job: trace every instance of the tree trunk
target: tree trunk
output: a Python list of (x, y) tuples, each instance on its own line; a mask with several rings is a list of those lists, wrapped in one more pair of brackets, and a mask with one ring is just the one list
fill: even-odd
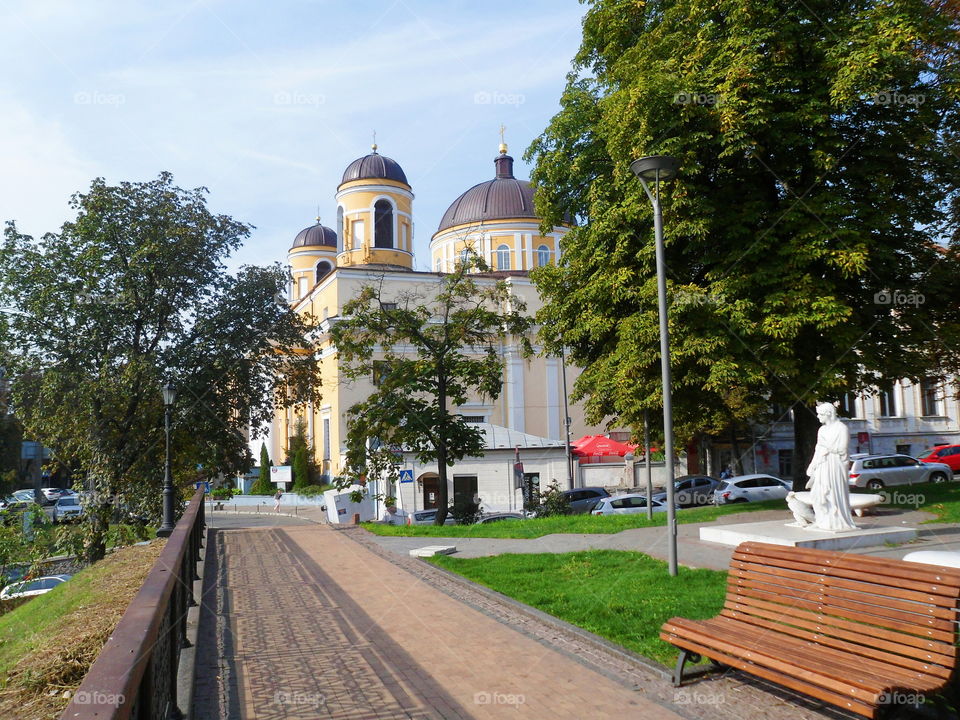
[(794, 419), (793, 487), (794, 491), (801, 491), (806, 489), (807, 478), (806, 469), (813, 456), (819, 428), (819, 421), (816, 415), (814, 406), (798, 400), (792, 407)]
[(447, 516), (447, 510), (449, 502), (447, 479), (447, 450), (446, 445), (447, 431), (445, 427), (446, 409), (446, 380), (442, 375), (438, 378), (437, 389), (437, 401), (440, 409), (441, 427), (437, 428), (436, 435), (438, 439), (437, 453), (438, 473), (438, 508), (435, 520), (435, 525), (443, 525)]

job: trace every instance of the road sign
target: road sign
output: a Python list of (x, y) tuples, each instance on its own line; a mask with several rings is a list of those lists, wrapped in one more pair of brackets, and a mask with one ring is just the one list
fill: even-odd
[(412, 483), (414, 479), (412, 470), (401, 470), (399, 474), (399, 479), (400, 483)]

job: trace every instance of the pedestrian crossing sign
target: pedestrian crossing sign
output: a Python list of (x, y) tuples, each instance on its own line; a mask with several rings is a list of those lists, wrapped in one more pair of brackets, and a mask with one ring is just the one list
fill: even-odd
[(401, 470), (399, 474), (400, 483), (412, 483), (414, 479), (412, 470)]

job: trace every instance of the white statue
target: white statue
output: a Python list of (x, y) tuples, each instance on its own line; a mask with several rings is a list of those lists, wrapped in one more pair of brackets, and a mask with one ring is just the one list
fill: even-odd
[(852, 520), (849, 493), (848, 454), (849, 435), (847, 427), (838, 419), (835, 407), (829, 403), (820, 403), (817, 407), (817, 415), (822, 425), (819, 430), (814, 455), (806, 471), (809, 478), (807, 485), (809, 492), (788, 494), (787, 501), (796, 521), (794, 525), (811, 529), (837, 532), (858, 529)]

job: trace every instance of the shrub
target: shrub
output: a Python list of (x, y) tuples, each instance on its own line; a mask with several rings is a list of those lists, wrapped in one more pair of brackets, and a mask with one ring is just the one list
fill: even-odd
[(215, 488), (211, 493), (211, 497), (216, 500), (228, 500), (232, 498), (233, 494), (232, 489), (228, 488)]
[(296, 493), (304, 497), (315, 497), (322, 494), (326, 490), (330, 488), (327, 486), (308, 485), (295, 489)]
[(556, 482), (553, 482), (541, 496), (539, 505), (536, 509), (536, 517), (547, 517), (559, 515), (567, 515), (571, 514), (571, 509), (569, 500), (560, 489)]
[(465, 501), (460, 500), (447, 510), (459, 525), (476, 524), (482, 515), (482, 507), (480, 503), (471, 500)]

